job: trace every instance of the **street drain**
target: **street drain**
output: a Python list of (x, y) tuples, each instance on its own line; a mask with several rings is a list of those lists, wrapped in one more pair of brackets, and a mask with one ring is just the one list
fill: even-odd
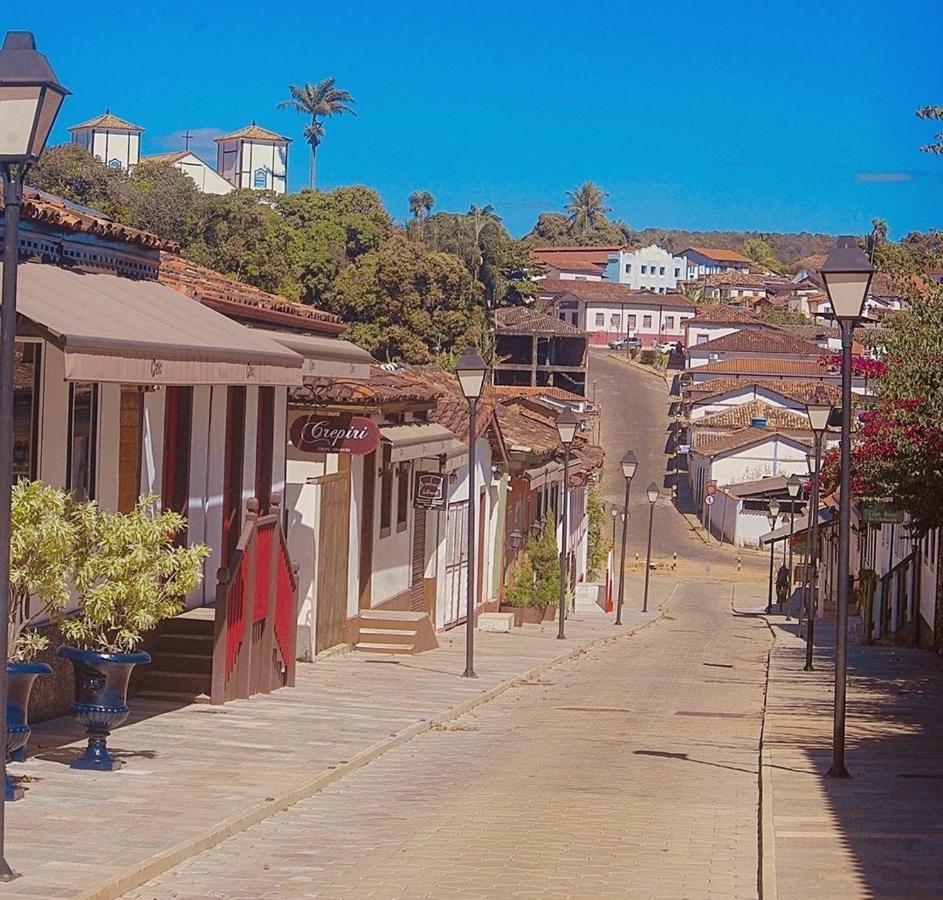
[(717, 663), (705, 662), (701, 665), (712, 667), (726, 668), (731, 669), (735, 667), (731, 664), (725, 664)]

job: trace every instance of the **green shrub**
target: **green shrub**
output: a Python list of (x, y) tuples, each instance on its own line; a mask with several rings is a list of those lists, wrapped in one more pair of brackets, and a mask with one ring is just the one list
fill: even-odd
[(555, 523), (553, 517), (548, 516), (543, 530), (539, 538), (529, 537), (527, 552), (531, 560), (535, 577), (533, 606), (543, 609), (557, 603), (559, 598), (560, 573), (559, 571), (560, 559), (557, 545)]
[(199, 585), (202, 579), (202, 562), (210, 553), (207, 546), (179, 547), (174, 539), (186, 526), (186, 519), (172, 511), (157, 512), (157, 496), (150, 495), (140, 499), (134, 510), (126, 514), (104, 511), (94, 502), (74, 506), (72, 518), (76, 531), (72, 582), (81, 604), (76, 615), (66, 616), (59, 610), (58, 623), (65, 638), (80, 649), (111, 653), (133, 652), (141, 643), (144, 634), (181, 611), (184, 597)]
[(594, 486), (588, 492), (587, 501), (588, 535), (587, 580), (593, 581), (597, 578), (602, 567), (606, 564), (609, 549), (607, 519), (606, 510), (600, 495), (598, 486)]
[(505, 600), (508, 605), (521, 608), (534, 605), (534, 572), (530, 557), (524, 552), (511, 567), (505, 592)]

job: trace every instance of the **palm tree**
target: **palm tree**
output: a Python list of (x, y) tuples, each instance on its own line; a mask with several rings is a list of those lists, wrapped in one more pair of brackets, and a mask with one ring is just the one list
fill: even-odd
[(880, 218), (875, 218), (872, 222), (872, 230), (869, 237), (869, 252), (870, 262), (873, 264), (876, 249), (879, 244), (887, 241), (889, 229), (888, 223), (884, 220)]
[(435, 204), (435, 198), (432, 193), (426, 190), (416, 190), (410, 194), (408, 199), (410, 211), (415, 219), (422, 224)]
[(469, 207), (468, 217), (471, 221), (474, 244), (473, 276), (477, 281), (484, 261), (480, 238), (485, 227), (490, 224), (500, 224), (502, 220), (497, 214), (491, 204), (480, 207), (474, 204)]
[(587, 231), (595, 229), (612, 209), (603, 205), (610, 195), (592, 182), (585, 182), (576, 190), (567, 192), (568, 202), (565, 207), (569, 215), (569, 223), (577, 228), (581, 235), (585, 235)]
[(289, 99), (278, 104), (279, 109), (289, 108), (311, 117), (310, 122), (304, 130), (304, 138), (310, 148), (309, 179), (309, 187), (314, 189), (316, 181), (316, 153), (324, 135), (324, 118), (346, 112), (356, 116), (355, 111), (350, 107), (355, 101), (350, 92), (335, 87), (335, 77), (330, 77), (323, 80), (316, 85), (309, 82), (301, 86), (291, 85), (289, 89), (291, 95)]

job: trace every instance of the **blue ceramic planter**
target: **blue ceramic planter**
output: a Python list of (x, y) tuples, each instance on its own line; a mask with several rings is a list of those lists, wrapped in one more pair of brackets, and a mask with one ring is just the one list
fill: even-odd
[(151, 659), (148, 653), (120, 654), (101, 653), (65, 646), (58, 649), (58, 656), (72, 660), (75, 674), (75, 700), (71, 708), (73, 716), (87, 728), (88, 746), (85, 752), (71, 763), (71, 768), (110, 772), (121, 767), (121, 763), (108, 752), (106, 742), (110, 732), (124, 722), (128, 716), (127, 691), (131, 671), (135, 665), (149, 663)]
[[(7, 723), (6, 753), (8, 760), (17, 758), (22, 761), (25, 748), (31, 733), (28, 718), (29, 701), (33, 685), (37, 676), (49, 674), (53, 671), (50, 666), (44, 663), (30, 662), (8, 662)], [(8, 802), (20, 799), (24, 789), (15, 787), (7, 774), (5, 785), (5, 797)]]

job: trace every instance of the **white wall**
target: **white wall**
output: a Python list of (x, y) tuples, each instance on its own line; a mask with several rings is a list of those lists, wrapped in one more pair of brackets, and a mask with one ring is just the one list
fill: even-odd
[(233, 185), (216, 172), (195, 155), (191, 154), (174, 163), (175, 167), (182, 171), (189, 176), (203, 193), (220, 195), (227, 194), (233, 190)]
[(647, 289), (662, 293), (676, 289), (685, 276), (685, 262), (683, 258), (674, 256), (668, 251), (653, 244), (635, 251), (624, 250), (610, 256), (606, 272), (606, 279), (628, 285), (635, 289)]
[(73, 132), (72, 142), (96, 156), (109, 167), (126, 171), (139, 163), (140, 154), (140, 133), (93, 128)]
[(691, 422), (710, 415), (750, 403), (755, 399), (761, 400), (770, 406), (792, 410), (804, 414), (806, 410), (805, 405), (799, 402), (762, 388), (754, 389), (750, 387), (734, 393), (729, 393), (715, 398), (709, 403), (692, 404), (689, 415)]

